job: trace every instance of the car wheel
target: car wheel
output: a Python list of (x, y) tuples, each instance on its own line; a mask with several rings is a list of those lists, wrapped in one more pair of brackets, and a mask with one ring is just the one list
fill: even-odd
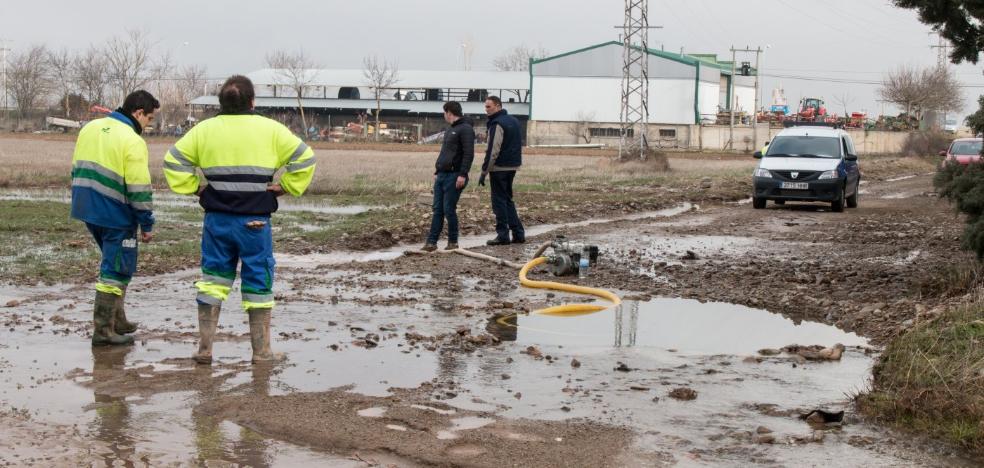
[(764, 198), (753, 197), (753, 199), (752, 204), (754, 209), (765, 209), (767, 200)]
[(855, 188), (853, 194), (846, 199), (846, 203), (848, 208), (858, 208), (859, 186), (859, 181)]
[(831, 207), (833, 212), (843, 212), (845, 205), (845, 192), (842, 186), (839, 191), (839, 195), (837, 199), (831, 202)]

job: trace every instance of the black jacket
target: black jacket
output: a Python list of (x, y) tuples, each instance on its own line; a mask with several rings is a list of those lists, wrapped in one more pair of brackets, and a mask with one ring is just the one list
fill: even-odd
[(522, 130), (519, 121), (510, 115), (503, 109), (489, 117), (487, 124), (488, 132), (488, 143), (484, 162), (482, 168), (483, 172), (493, 172), (497, 170), (503, 170), (516, 171), (522, 164)]
[(435, 165), (435, 173), (444, 172), (454, 172), (467, 179), (474, 157), (475, 134), (471, 121), (463, 117), (453, 123), (445, 132), (444, 139), (441, 150)]

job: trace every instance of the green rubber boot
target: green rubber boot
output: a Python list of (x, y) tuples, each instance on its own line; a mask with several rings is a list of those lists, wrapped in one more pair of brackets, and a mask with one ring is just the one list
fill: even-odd
[(270, 325), (272, 309), (267, 308), (248, 309), (252, 350), (252, 363), (256, 364), (261, 363), (269, 363), (281, 361), (285, 359), (284, 353), (275, 353), (271, 351), (270, 340), (271, 342), (270, 329)]
[(125, 289), (124, 294), (120, 296), (116, 296), (116, 302), (114, 308), (114, 331), (118, 334), (133, 334), (137, 329), (138, 323), (128, 321), (125, 314), (125, 308), (124, 304), (125, 298)]
[(198, 364), (209, 365), (212, 361), (212, 348), (217, 328), (221, 305), (198, 304), (199, 342), (198, 352), (192, 357)]
[(91, 342), (93, 346), (106, 346), (129, 345), (134, 341), (132, 336), (116, 334), (114, 323), (116, 303), (118, 296), (114, 294), (97, 291), (95, 302), (93, 324), (94, 322), (94, 329)]

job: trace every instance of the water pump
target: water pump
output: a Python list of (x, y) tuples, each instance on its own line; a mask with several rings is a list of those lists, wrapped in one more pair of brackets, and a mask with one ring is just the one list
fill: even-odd
[[(558, 236), (556, 240), (550, 243), (552, 250), (552, 254), (546, 255), (548, 268), (554, 276), (569, 276), (578, 275), (583, 265), (590, 268), (594, 267), (598, 259), (599, 249), (597, 245), (573, 242), (569, 241), (563, 236)], [(582, 262), (583, 258), (587, 262)]]

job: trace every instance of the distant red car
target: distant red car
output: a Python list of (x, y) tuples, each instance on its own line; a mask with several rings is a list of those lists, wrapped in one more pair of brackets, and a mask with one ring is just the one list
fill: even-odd
[(948, 149), (940, 152), (940, 156), (946, 157), (942, 164), (954, 164), (967, 165), (973, 163), (980, 163), (982, 148), (984, 148), (984, 139), (980, 138), (961, 138), (953, 141)]

